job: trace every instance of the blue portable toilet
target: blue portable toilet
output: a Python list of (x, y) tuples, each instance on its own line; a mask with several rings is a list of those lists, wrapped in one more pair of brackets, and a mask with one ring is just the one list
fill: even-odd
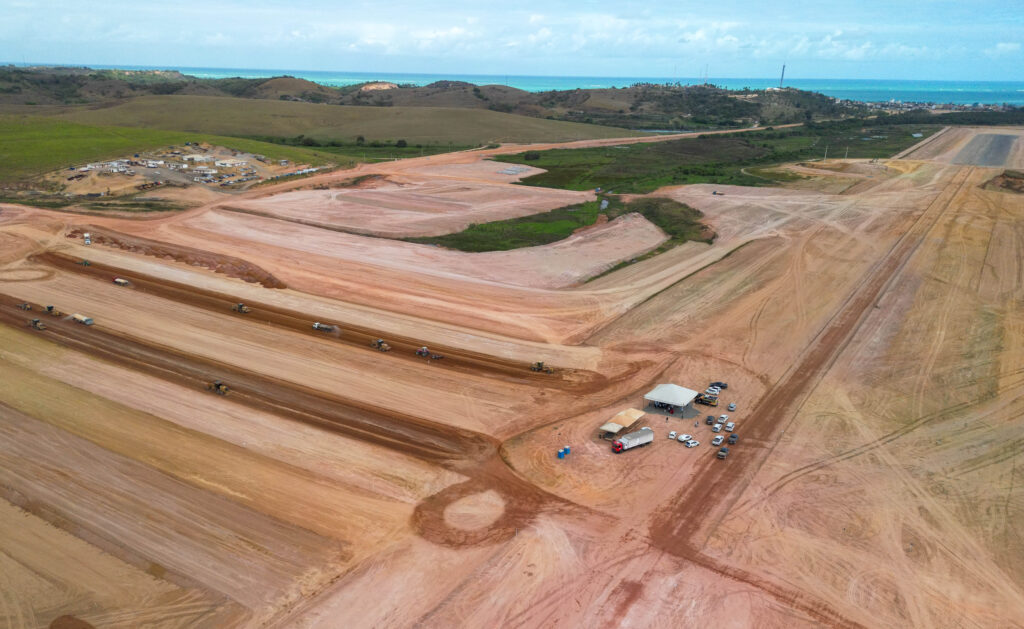
[(559, 449), (557, 455), (559, 459), (564, 459), (565, 455), (565, 453), (564, 449)]
[(563, 449), (565, 454), (566, 455), (570, 454), (570, 446), (566, 445)]

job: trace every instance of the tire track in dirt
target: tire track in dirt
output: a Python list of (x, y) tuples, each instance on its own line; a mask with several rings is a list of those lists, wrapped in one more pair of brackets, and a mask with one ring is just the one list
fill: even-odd
[[(411, 361), (426, 364), (433, 368), (483, 375), (508, 381), (576, 392), (583, 394), (603, 389), (610, 384), (606, 376), (593, 371), (555, 368), (553, 374), (531, 371), (528, 364), (469, 350), (432, 344), (430, 352), (444, 355), (444, 360), (430, 360), (416, 356), (415, 351), (424, 345), (423, 341), (343, 322), (330, 321), (340, 332), (336, 334), (312, 330), (313, 315), (259, 302), (245, 301), (253, 311), (239, 317), (297, 331), (322, 340), (367, 349), (375, 338), (384, 338), (393, 350), (383, 355), (383, 359)], [(109, 283), (116, 276), (130, 281), (133, 289), (221, 314), (231, 314), (231, 307), (240, 301), (237, 297), (98, 263), (83, 266), (74, 258), (55, 251), (32, 256), (32, 260), (71, 273), (101, 279)]]
[[(859, 626), (819, 601), (807, 601), (805, 597), (703, 553), (706, 539), (733, 508), (778, 443), (777, 430), (794, 419), (796, 411), (847, 345), (870, 311), (898, 276), (929, 233), (952, 204), (967, 179), (968, 172), (961, 169), (904, 234), (866, 274), (849, 296), (814, 338), (798, 360), (751, 410), (751, 415), (761, 420), (751, 425), (746, 441), (769, 443), (767, 448), (745, 452), (743, 457), (732, 456), (727, 463), (718, 464), (717, 459), (709, 460), (691, 484), (651, 518), (650, 533), (653, 544), (672, 554), (689, 559), (713, 571), (751, 584), (829, 624)], [(715, 468), (724, 464), (725, 470)]]
[[(446, 488), (418, 503), (410, 520), (415, 532), (431, 542), (452, 547), (495, 543), (512, 537), (516, 528), (524, 528), (546, 508), (559, 505), (564, 509), (583, 509), (524, 480), (500, 458), (499, 442), (488, 435), (434, 422), (272, 378), (232, 365), (193, 356), (93, 326), (84, 326), (66, 317), (45, 317), (46, 331), (33, 332), (65, 347), (184, 386), (202, 390), (209, 381), (220, 378), (231, 386), (230, 399), (240, 404), (319, 427), (439, 465), (469, 477), (467, 481)], [(490, 490), (497, 492), (505, 501), (504, 513), (488, 526), (469, 531), (449, 526), (443, 517), (446, 507), (462, 497)], [(27, 313), (16, 306), (24, 301), (0, 293), (0, 323), (26, 330), (25, 321), (43, 308), (36, 304)]]

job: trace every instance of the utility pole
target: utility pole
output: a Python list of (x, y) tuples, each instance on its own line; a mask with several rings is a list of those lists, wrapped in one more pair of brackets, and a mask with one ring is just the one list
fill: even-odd
[(782, 67), (782, 72), (780, 78), (779, 89), (782, 89), (785, 72), (786, 64), (785, 66), (785, 62)]
[(844, 160), (847, 160), (848, 158), (849, 151), (849, 147), (847, 145)]
[(827, 159), (828, 146), (826, 146), (824, 155), (823, 162), (823, 163), (828, 160)]

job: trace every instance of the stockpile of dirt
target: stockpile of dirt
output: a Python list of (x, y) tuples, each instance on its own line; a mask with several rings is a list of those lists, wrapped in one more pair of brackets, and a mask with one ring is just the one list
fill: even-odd
[(1002, 191), (1012, 192), (1020, 194), (1024, 194), (1024, 172), (1011, 170), (1006, 170), (1000, 175), (988, 181), (983, 187), (987, 189)]
[(267, 288), (287, 288), (286, 284), (265, 270), (242, 259), (208, 252), (178, 245), (167, 244), (139, 237), (106, 231), (95, 227), (73, 229), (67, 234), (67, 238), (82, 238), (84, 233), (89, 233), (93, 244), (109, 246), (144, 255), (156, 257), (201, 267), (252, 283), (257, 283)]

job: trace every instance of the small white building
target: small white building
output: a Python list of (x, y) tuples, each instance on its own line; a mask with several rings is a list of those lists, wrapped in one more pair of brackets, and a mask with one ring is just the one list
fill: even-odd
[(198, 166), (193, 169), (193, 173), (194, 172), (201, 175), (210, 175), (217, 174), (218, 171), (216, 169), (204, 166)]
[(248, 163), (245, 161), (233, 159), (225, 159), (221, 160), (216, 160), (215, 165), (219, 167), (230, 168), (234, 168), (244, 166)]
[(206, 155), (200, 154), (190, 154), (182, 156), (182, 159), (187, 162), (202, 163), (211, 162), (212, 158)]

